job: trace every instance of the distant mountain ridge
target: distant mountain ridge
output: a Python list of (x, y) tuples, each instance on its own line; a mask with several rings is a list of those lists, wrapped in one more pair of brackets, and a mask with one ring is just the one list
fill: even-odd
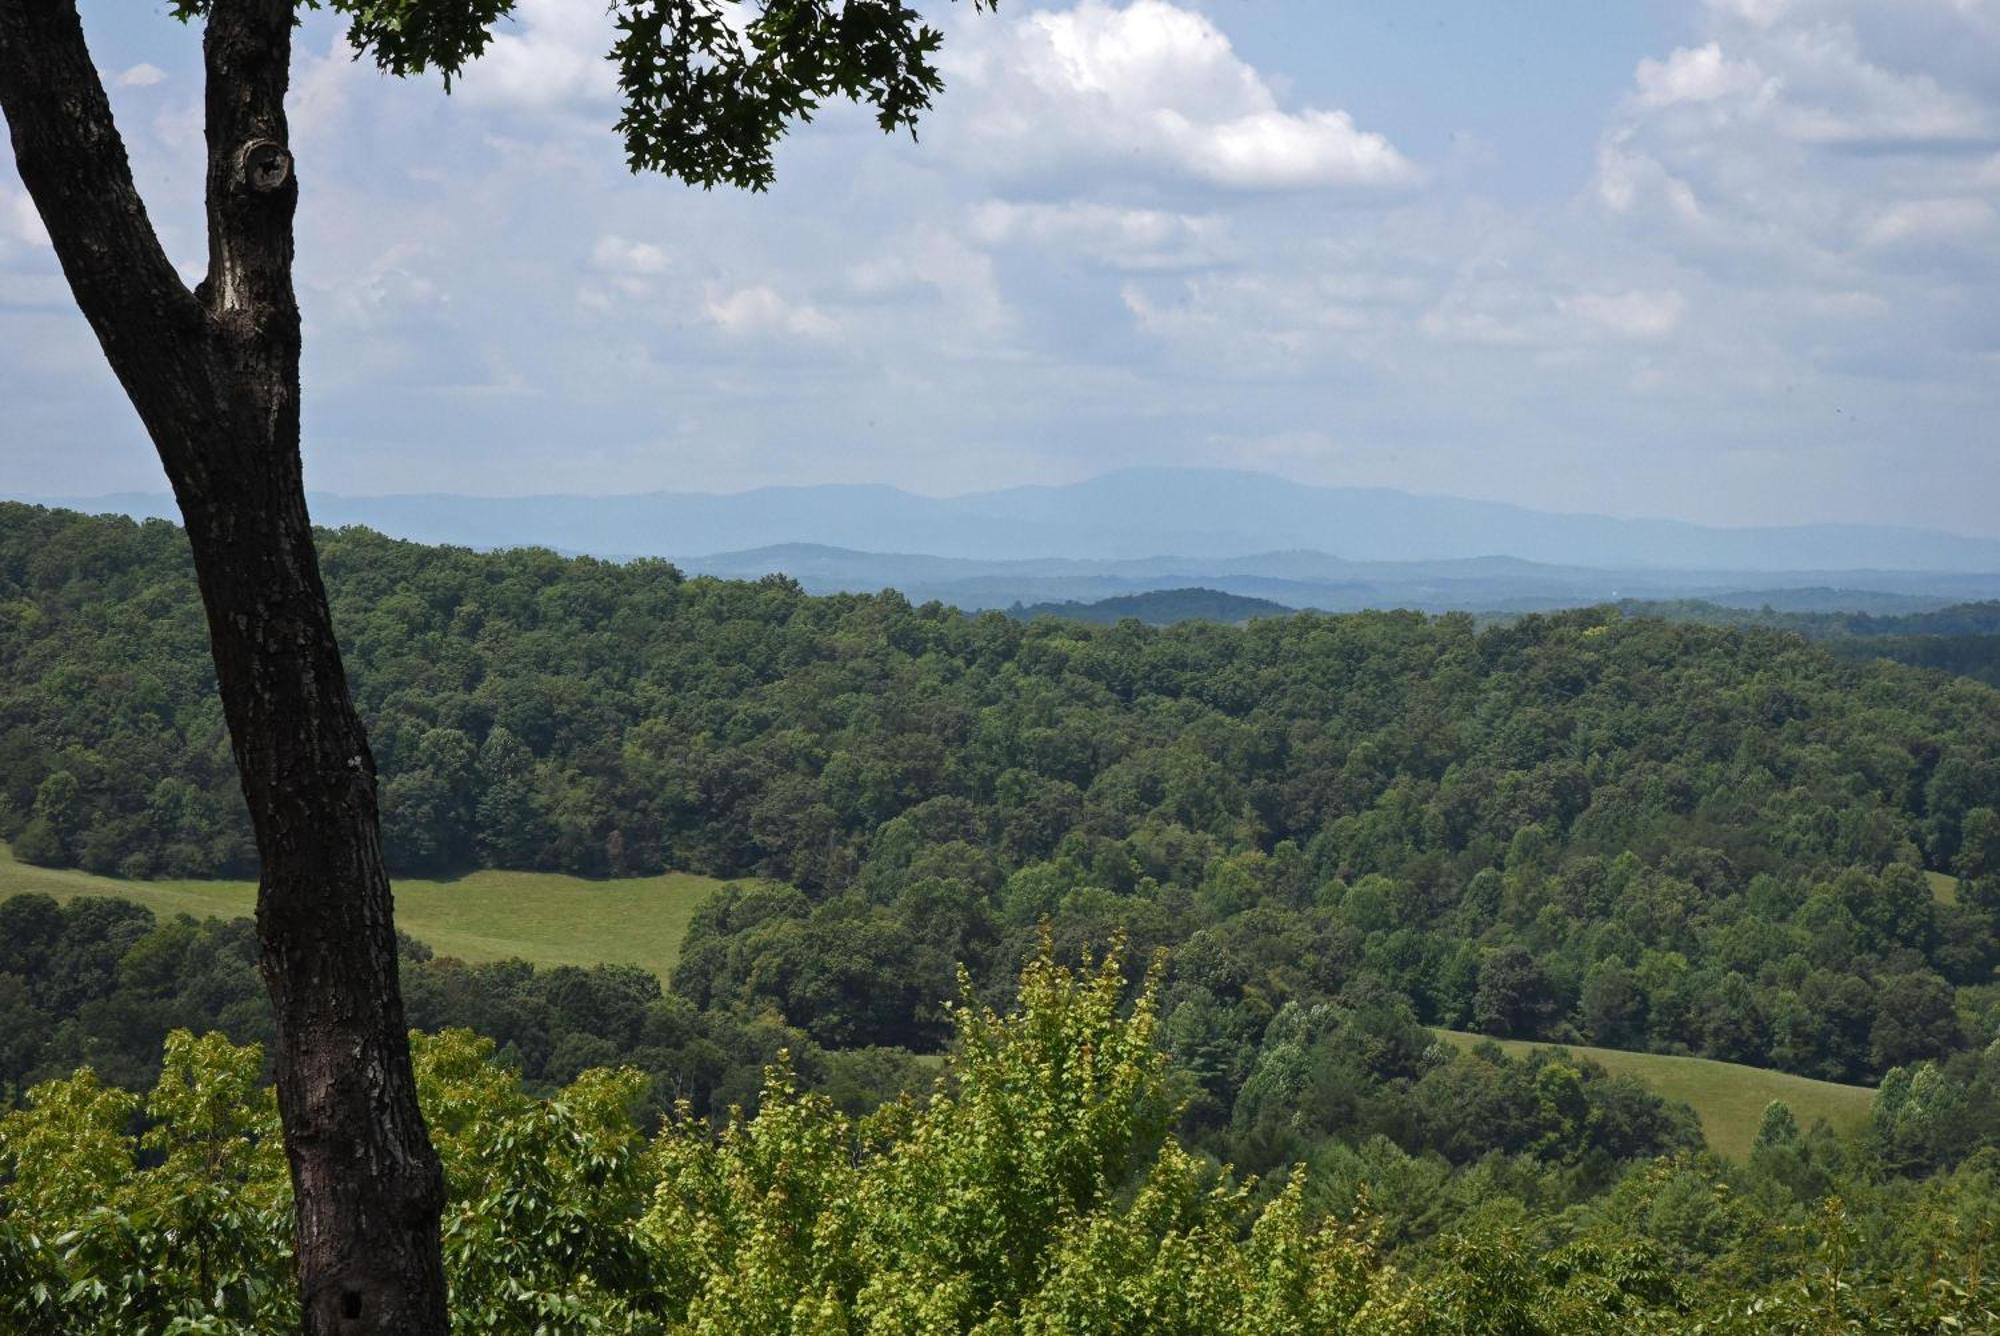
[[(533, 545), (606, 556), (662, 556), (681, 559), (781, 545), (815, 545), (871, 552), (893, 551), (964, 560), (1077, 560), (1230, 559), (1295, 549), (1351, 562), (1397, 562), (1500, 558), (1603, 570), (2000, 572), (2000, 541), (1908, 527), (1853, 525), (1723, 528), (1678, 521), (1545, 512), (1514, 505), (1373, 488), (1311, 486), (1264, 474), (1229, 470), (1148, 468), (1119, 471), (1074, 484), (1024, 486), (936, 499), (880, 484), (769, 487), (735, 494), (664, 492), (634, 495), (483, 498), (441, 494), (353, 497), (319, 493), (313, 499), (315, 518), (325, 525), (362, 524), (400, 538), (484, 548)], [(92, 498), (45, 498), (68, 508), (173, 517), (169, 497), (130, 494)]]
[(1421, 562), (1355, 562), (1315, 552), (1286, 551), (1231, 558), (1160, 557), (1119, 561), (1064, 558), (1000, 561), (854, 551), (817, 545), (789, 544), (682, 560), (687, 573), (739, 580), (784, 573), (814, 593), (899, 591), (915, 601), (937, 601), (968, 609), (1007, 608), (1017, 604), (1088, 604), (1155, 591), (1197, 588), (1294, 607), (1336, 612), (1399, 606), (1429, 611), (1520, 612), (1630, 599), (1702, 599), (1718, 605), (1754, 609), (1768, 605), (1802, 611), (1916, 612), (1970, 600), (2000, 597), (2000, 575), (1879, 571), (1817, 572), (1610, 570), (1537, 564), (1513, 558), (1476, 558)]

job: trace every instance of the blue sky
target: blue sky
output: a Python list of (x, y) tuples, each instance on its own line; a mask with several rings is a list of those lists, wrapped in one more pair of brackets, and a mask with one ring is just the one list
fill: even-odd
[[(1248, 466), (1315, 482), (1397, 486), (1570, 509), (1730, 523), (1877, 519), (2000, 535), (2000, 530), (2000, 0), (1006, 0), (997, 18), (940, 6), (950, 87), (919, 143), (881, 138), (858, 113), (837, 109), (787, 143), (770, 195), (707, 195), (621, 168), (602, 0), (525, 0), (492, 54), (452, 96), (353, 64), (324, 18), (302, 30), (291, 105), (302, 187), (299, 278), (307, 319), (307, 453), (312, 486), (347, 493), (731, 490), (773, 482), (890, 481), (931, 493), (1078, 478), (1137, 463)], [(77, 495), (161, 487), (145, 441), (68, 300), (17, 181), (0, 170), (0, 493)], [(190, 275), (200, 266), (200, 127), (195, 35), (131, 0), (85, 0), (85, 18), (163, 240)]]

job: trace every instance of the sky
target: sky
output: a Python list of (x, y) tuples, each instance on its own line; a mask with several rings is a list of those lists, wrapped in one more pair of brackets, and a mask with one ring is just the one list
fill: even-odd
[[(308, 484), (326, 492), (613, 493), (870, 480), (934, 494), (1082, 478), (1136, 464), (1248, 467), (1318, 484), (1390, 486), (1572, 510), (1729, 524), (1870, 521), (2000, 533), (2000, 0), (1004, 0), (996, 16), (938, 2), (948, 88), (915, 143), (840, 107), (787, 139), (770, 193), (702, 192), (623, 168), (604, 0), (522, 0), (486, 58), (450, 93), (355, 63), (326, 15), (301, 29), (290, 106), (301, 187), (298, 274), (304, 318)], [(10, 161), (0, 176), (0, 494), (75, 496), (164, 489), (155, 459), (67, 293)], [(202, 269), (199, 41), (151, 0), (83, 0), (85, 22), (162, 241), (190, 279)]]

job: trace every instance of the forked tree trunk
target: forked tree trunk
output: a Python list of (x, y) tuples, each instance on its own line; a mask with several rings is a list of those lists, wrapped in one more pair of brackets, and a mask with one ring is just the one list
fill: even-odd
[(219, 688), (262, 863), (257, 912), (264, 975), (276, 1015), (275, 1073), (295, 1200), (300, 1290), (307, 1333), (435, 1333), (448, 1329), (438, 1232), (443, 1180), (417, 1105), (398, 983), (391, 896), (381, 851), (373, 761), (350, 697), (310, 534), (299, 447), (299, 316), (291, 280), (292, 222), (297, 196), (283, 107), (290, 53), (293, 0), (213, 0), (205, 35), (210, 260), (206, 279), (190, 294), (159, 246), (138, 194), (72, 0), (0, 0), (0, 94), (18, 165), (78, 302), (157, 448), (184, 518), (207, 616)]

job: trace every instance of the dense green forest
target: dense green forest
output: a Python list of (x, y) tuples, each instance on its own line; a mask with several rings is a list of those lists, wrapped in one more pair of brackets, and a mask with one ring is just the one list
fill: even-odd
[[(469, 965), (405, 945), (410, 1020), (460, 1057), (431, 1100), (496, 1099), (527, 1123), (574, 1117), (589, 1090), (605, 1137), (628, 1148), (656, 1125), (728, 1124), (731, 1104), (782, 1121), (803, 1096), (766, 1086), (782, 1051), (815, 1114), (782, 1135), (893, 1149), (925, 1134), (906, 1121), (877, 1141), (841, 1122), (929, 1084), (971, 1007), (1009, 1011), (1045, 956), (1068, 963), (1119, 940), (1128, 984), (1165, 950), (1141, 1009), (1165, 1117), (1092, 1178), (1092, 1211), (1045, 1228), (1035, 1248), (1124, 1248), (1128, 1271), (1173, 1221), (1252, 1238), (1294, 1180), (1303, 1217), (1363, 1231), (1296, 1247), (1408, 1258), (1375, 1298), (1399, 1304), (1440, 1276), (1435, 1302), (1519, 1283), (1538, 1317), (1649, 1314), (1659, 1330), (1813, 1288), (1913, 1315), (1931, 1279), (1991, 1311), (1990, 1283), (1960, 1275), (1986, 1242), (1946, 1233), (1945, 1218), (1993, 1218), (2000, 1066), (2000, 693), (1958, 677), (1836, 657), (1795, 634), (1584, 610), (1479, 628), (1470, 617), (1380, 613), (1154, 627), (966, 614), (889, 595), (809, 597), (790, 582), (684, 579), (669, 565), (429, 548), (341, 530), (321, 539), (335, 617), (381, 770), (390, 858), (406, 874), (491, 866), (612, 876), (672, 868), (750, 879), (703, 906), (670, 980), (628, 969)], [(134, 878), (247, 873), (252, 860), (181, 535), (173, 526), (0, 506), (0, 830), (22, 859)], [(157, 919), (132, 904), (24, 896), (0, 905), (0, 1083), (22, 1108), (0, 1148), (79, 1116), (150, 1125), (152, 1153), (97, 1163), (98, 1186), (141, 1200), (173, 1161), (172, 1097), (149, 1113), (116, 1091), (198, 1084), (177, 1027), (253, 1044), (269, 1038), (248, 924)], [(1569, 1053), (1456, 1052), (1426, 1026), (1733, 1060), (1883, 1088), (1865, 1142), (1846, 1144), (1775, 1109), (1749, 1166), (1708, 1157), (1690, 1113)], [(580, 1218), (574, 1278), (603, 1299), (665, 1263), (600, 1253)], [(40, 1244), (0, 1231), (0, 1266), (77, 1277), (91, 1263), (49, 1252), (65, 1217), (49, 1205)], [(1024, 1330), (1091, 1330), (1036, 1318), (1021, 1275), (978, 1291)], [(1267, 1177), (1238, 1210), (1206, 1195), (1218, 1163)], [(887, 1244), (826, 1280), (850, 1317)], [(540, 1181), (556, 1208), (603, 1166)], [(692, 1312), (680, 1293), (630, 1300), (639, 1314)], [(756, 1157), (753, 1123), (710, 1150)], [(1130, 1217), (1151, 1172), (1171, 1199)], [(110, 1084), (95, 1095), (64, 1081), (84, 1063)], [(1535, 1271), (1556, 1248), (1578, 1248), (1574, 1271)], [(689, 1162), (709, 1193), (738, 1170)], [(755, 1235), (754, 1210), (706, 1203)], [(1829, 1238), (1848, 1260), (1808, 1275)]]

